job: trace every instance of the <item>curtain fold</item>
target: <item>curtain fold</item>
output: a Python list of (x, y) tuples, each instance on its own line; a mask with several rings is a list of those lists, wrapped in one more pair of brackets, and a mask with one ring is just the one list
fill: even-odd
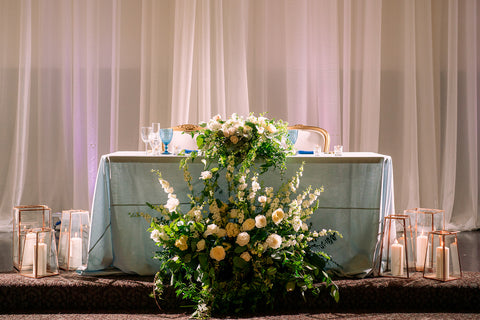
[(47, 204), (55, 211), (73, 208), (88, 209), (91, 204), (97, 168), (101, 155), (118, 150), (144, 150), (139, 135), (140, 127), (159, 121), (162, 127), (205, 121), (215, 114), (228, 115), (267, 112), (268, 117), (323, 127), (331, 133), (332, 145), (343, 144), (346, 151), (371, 151), (391, 155), (394, 161), (396, 211), (414, 207), (444, 208), (449, 228), (463, 230), (479, 228), (479, 147), (479, 82), (480, 8), (476, 0), (341, 0), (248, 0), (236, 1), (208, 0), (134, 0), (76, 1), (72, 0), (18, 1), (0, 0), (0, 139), (4, 157), (0, 157), (0, 174), (5, 177), (0, 183), (0, 220), (3, 226), (11, 225), (12, 206), (22, 204)]

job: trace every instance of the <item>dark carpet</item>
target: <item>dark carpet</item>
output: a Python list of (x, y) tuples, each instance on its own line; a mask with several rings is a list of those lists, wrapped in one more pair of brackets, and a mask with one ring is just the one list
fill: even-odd
[[(340, 303), (335, 303), (326, 293), (319, 296), (307, 296), (306, 303), (298, 294), (292, 294), (284, 300), (278, 300), (273, 311), (252, 315), (245, 314), (238, 317), (254, 319), (335, 319), (344, 318), (375, 319), (402, 319), (406, 318), (427, 319), (480, 319), (480, 272), (464, 272), (462, 279), (446, 282), (442, 282), (423, 278), (421, 273), (415, 273), (408, 279), (386, 278), (382, 277), (361, 279), (341, 279), (336, 281), (340, 291)], [(73, 273), (62, 272), (59, 276), (36, 279), (27, 278), (15, 273), (0, 273), (0, 315), (0, 319), (148, 319), (156, 318), (175, 319), (187, 319), (191, 309), (181, 308), (173, 290), (169, 290), (161, 304), (162, 310), (159, 310), (154, 299), (149, 296), (152, 291), (153, 277), (129, 276), (125, 275), (100, 277), (80, 276)]]

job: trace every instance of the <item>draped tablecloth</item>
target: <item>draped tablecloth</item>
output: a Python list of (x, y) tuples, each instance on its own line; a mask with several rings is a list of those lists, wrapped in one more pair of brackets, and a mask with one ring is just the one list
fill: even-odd
[[(277, 171), (260, 176), (267, 186), (278, 186), (295, 174), (301, 164), (305, 163), (299, 191), (310, 185), (314, 188), (324, 186), (324, 191), (319, 198), (320, 205), (308, 222), (313, 222), (312, 230), (330, 229), (338, 231), (344, 236), (323, 250), (330, 254), (335, 262), (328, 265), (332, 270), (344, 276), (361, 277), (368, 275), (374, 270), (378, 254), (383, 217), (394, 212), (393, 170), (391, 157), (374, 153), (345, 153), (341, 156), (327, 156), (299, 155), (288, 158), (287, 169), (283, 179)], [(144, 218), (132, 217), (128, 213), (145, 212), (155, 215), (159, 213), (149, 209), (145, 202), (156, 204), (166, 203), (167, 197), (152, 170), (157, 168), (174, 189), (183, 206), (188, 206), (187, 187), (183, 179), (183, 171), (179, 169), (180, 156), (146, 156), (144, 152), (117, 152), (102, 156), (99, 166), (91, 213), (91, 224), (87, 267), (81, 274), (104, 274), (114, 271), (144, 275), (152, 275), (159, 269), (159, 261), (151, 259), (158, 248), (150, 238), (147, 231), (149, 224)], [(193, 177), (199, 176), (204, 167), (198, 158), (189, 168)], [(203, 187), (202, 180), (193, 178), (194, 187)]]

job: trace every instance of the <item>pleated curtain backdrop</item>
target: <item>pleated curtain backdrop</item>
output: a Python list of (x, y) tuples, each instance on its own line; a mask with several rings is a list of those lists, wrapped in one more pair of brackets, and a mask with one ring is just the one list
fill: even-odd
[(100, 155), (119, 150), (142, 150), (143, 144), (139, 138), (139, 128), (152, 122), (167, 126), (204, 121), (216, 114), (229, 115), (267, 112), (268, 117), (323, 127), (332, 135), (332, 145), (343, 144), (346, 151), (371, 151), (393, 156), (396, 210), (420, 206), (445, 209), (450, 228), (468, 230), (480, 227), (478, 208), (479, 84), (480, 4), (475, 0), (244, 0), (237, 1), (219, 0), (83, 0), (0, 0), (0, 177), (0, 224), (10, 231), (12, 206), (22, 204), (47, 204), (55, 211), (72, 208), (89, 209)]

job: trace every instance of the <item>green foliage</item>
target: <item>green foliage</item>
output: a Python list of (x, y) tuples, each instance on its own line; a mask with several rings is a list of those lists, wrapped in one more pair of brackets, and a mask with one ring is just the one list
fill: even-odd
[[(197, 143), (203, 156), (204, 170), (198, 178), (204, 182), (201, 191), (193, 188), (189, 164), (197, 158), (196, 152), (183, 159), (180, 165), (189, 190), (190, 208), (189, 212), (182, 212), (173, 188), (162, 176), (160, 172), (155, 171), (164, 190), (168, 195), (168, 202), (158, 206), (148, 205), (161, 213), (161, 217), (151, 221), (150, 236), (161, 249), (155, 256), (161, 263), (156, 282), (157, 291), (161, 293), (165, 284), (175, 285), (177, 295), (195, 304), (194, 317), (201, 318), (209, 317), (212, 312), (229, 314), (273, 307), (274, 297), (298, 290), (301, 294), (308, 290), (319, 291), (313, 284), (324, 281), (333, 298), (338, 301), (338, 289), (325, 271), (325, 266), (330, 257), (322, 251), (312, 250), (332, 242), (339, 236), (338, 232), (329, 230), (311, 231), (306, 222), (318, 206), (318, 198), (323, 190), (310, 187), (301, 192), (297, 191), (303, 170), (303, 164), (294, 176), (277, 189), (264, 185), (260, 178), (265, 171), (277, 168), (283, 171), (286, 167), (286, 157), (292, 149), (287, 137), (288, 133), (285, 123), (251, 115), (246, 120), (234, 114), (230, 119), (224, 121), (217, 117), (202, 125), (204, 129), (197, 135)], [(225, 177), (228, 195), (219, 196), (223, 192), (218, 183), (221, 177)]]

